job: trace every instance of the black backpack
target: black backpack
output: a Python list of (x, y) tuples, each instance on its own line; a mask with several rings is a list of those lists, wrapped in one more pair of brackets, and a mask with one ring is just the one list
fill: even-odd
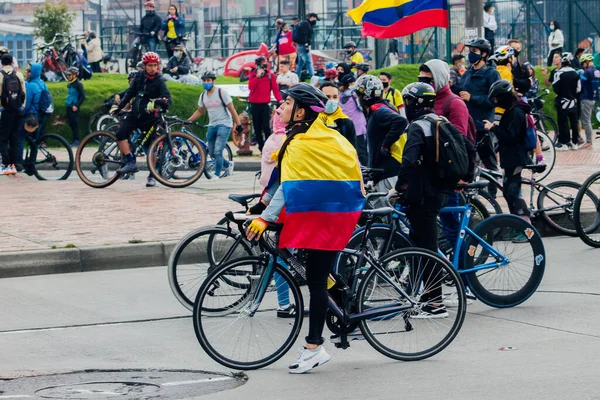
[(460, 179), (464, 178), (469, 173), (469, 156), (465, 144), (466, 139), (457, 128), (452, 125), (446, 118), (426, 116), (426, 120), (430, 122), (433, 136), (435, 153), (433, 157), (433, 162), (436, 168), (437, 176), (444, 187), (454, 187)]
[(9, 74), (2, 70), (3, 77), (2, 90), (1, 97), (2, 95), (1, 103), (4, 108), (12, 110), (19, 110), (23, 105), (23, 101), (25, 97), (21, 84), (21, 80), (19, 79), (15, 70), (14, 70)]

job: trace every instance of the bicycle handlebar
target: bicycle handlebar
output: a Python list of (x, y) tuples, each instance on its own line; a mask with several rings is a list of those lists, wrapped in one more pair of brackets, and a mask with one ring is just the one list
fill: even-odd
[(177, 122), (188, 125), (193, 125), (198, 127), (205, 128), (205, 126), (195, 121), (192, 122), (192, 121), (180, 119), (178, 116), (165, 116), (165, 120), (168, 121)]

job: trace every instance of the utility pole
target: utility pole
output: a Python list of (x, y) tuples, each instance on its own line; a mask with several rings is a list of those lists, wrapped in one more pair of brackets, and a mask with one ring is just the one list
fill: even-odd
[(306, 17), (306, 0), (298, 0), (298, 14), (299, 22), (302, 22)]
[(483, 37), (483, 0), (465, 0), (465, 43), (475, 38), (479, 37)]

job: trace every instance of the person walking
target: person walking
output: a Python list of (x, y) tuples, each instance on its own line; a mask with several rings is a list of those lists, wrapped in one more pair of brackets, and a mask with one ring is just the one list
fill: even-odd
[(162, 23), (162, 19), (156, 14), (155, 10), (154, 1), (147, 1), (144, 6), (145, 14), (141, 21), (139, 29), (140, 33), (148, 35), (143, 37), (142, 36), (141, 40), (145, 40), (151, 52), (156, 52), (158, 42), (158, 38), (157, 36), (160, 30)]
[(16, 166), (20, 158), (19, 153), (19, 134), (21, 111), (26, 103), (26, 92), (25, 81), (23, 75), (12, 67), (13, 61), (13, 56), (8, 53), (4, 53), (0, 58), (2, 66), (0, 73), (0, 103), (3, 109), (0, 115), (0, 155), (1, 159), (0, 170), (0, 175), (13, 175), (17, 173)]
[(85, 49), (86, 58), (92, 68), (92, 72), (99, 73), (101, 72), (100, 63), (104, 55), (101, 47), (101, 43), (95, 32), (91, 31), (87, 33), (87, 39), (83, 40), (81, 44)]
[(592, 135), (593, 131), (592, 126), (592, 116), (596, 103), (600, 98), (599, 94), (600, 80), (600, 71), (594, 66), (592, 54), (583, 54), (579, 60), (584, 72), (581, 76), (581, 88), (582, 88), (580, 96), (581, 102), (581, 112), (580, 121), (585, 131), (586, 141), (580, 148), (584, 149), (593, 147), (592, 140)]
[(171, 4), (168, 10), (168, 14), (166, 19), (162, 21), (160, 29), (164, 32), (165, 45), (169, 60), (173, 55), (176, 47), (183, 43), (183, 37), (185, 33), (185, 21), (182, 15), (180, 15), (176, 5)]
[(498, 27), (494, 14), (495, 10), (495, 6), (489, 2), (484, 5), (483, 22), (484, 20), (484, 38), (489, 41), (492, 49), (492, 51), (495, 47), (495, 39), (496, 31)]
[(190, 73), (191, 69), (191, 62), (185, 51), (185, 47), (179, 43), (174, 49), (173, 55), (169, 60), (163, 75), (166, 81), (176, 81), (193, 85), (199, 85), (200, 81), (195, 75)]
[(578, 150), (579, 133), (577, 103), (578, 94), (581, 90), (581, 81), (579, 75), (570, 65), (572, 58), (572, 54), (567, 52), (562, 54), (561, 59), (561, 68), (555, 71), (552, 86), (556, 94), (555, 105), (557, 112), (559, 135), (558, 143), (555, 145), (556, 151), (573, 150)]
[(207, 111), (209, 118), (208, 132), (206, 137), (210, 155), (215, 162), (215, 172), (212, 179), (216, 180), (220, 179), (222, 168), (226, 169), (225, 176), (232, 176), (234, 168), (234, 163), (223, 158), (223, 151), (229, 138), (234, 122), (238, 133), (243, 131), (240, 119), (234, 107), (232, 99), (228, 92), (223, 89), (215, 87), (216, 75), (210, 71), (203, 74), (202, 79), (204, 91), (200, 96), (198, 103), (198, 108), (188, 120), (194, 122)]
[(262, 152), (264, 142), (271, 134), (270, 124), (271, 114), (271, 95), (273, 95), (279, 104), (282, 100), (281, 94), (278, 87), (275, 75), (268, 70), (267, 62), (266, 58), (261, 56), (255, 60), (255, 69), (250, 72), (248, 87), (250, 91), (248, 102), (250, 103), (254, 132), (254, 139), (258, 145), (260, 151)]
[(65, 102), (68, 122), (72, 132), (72, 141), (71, 146), (76, 147), (79, 145), (80, 141), (79, 118), (80, 108), (86, 97), (85, 89), (82, 83), (79, 79), (79, 69), (76, 67), (69, 67), (66, 71), (66, 75), (68, 82), (67, 86), (68, 92), (67, 97)]
[(560, 29), (560, 25), (558, 21), (552, 21), (549, 26), (551, 31), (548, 39), (549, 51), (547, 62), (547, 66), (551, 66), (553, 64), (553, 60), (554, 54), (559, 54), (559, 57), (563, 53), (564, 41), (564, 36), (562, 30)]
[(296, 72), (302, 80), (306, 79), (302, 72), (305, 68), (308, 74), (308, 78), (312, 77), (314, 73), (312, 62), (312, 57), (310, 52), (313, 41), (314, 31), (314, 27), (319, 19), (317, 13), (310, 13), (307, 19), (298, 25), (293, 32), (293, 40), (296, 44), (298, 62), (297, 63), (298, 67)]
[(350, 118), (354, 125), (356, 137), (355, 140), (355, 145), (361, 166), (368, 167), (367, 135), (367, 123), (364, 112), (360, 106), (357, 97), (353, 91), (352, 87), (356, 80), (353, 74), (350, 73), (345, 75), (341, 79), (339, 84), (340, 96), (340, 106), (344, 114)]

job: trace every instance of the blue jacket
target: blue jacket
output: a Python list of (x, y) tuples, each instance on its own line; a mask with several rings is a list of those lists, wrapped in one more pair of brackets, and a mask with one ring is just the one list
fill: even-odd
[[(183, 36), (185, 33), (185, 21), (183, 17), (182, 16), (178, 16), (176, 20), (174, 21), (175, 29), (177, 36)], [(161, 30), (164, 32), (165, 40), (168, 28), (168, 19), (164, 19), (166, 20), (163, 20), (161, 26)]]
[(31, 69), (30, 78), (25, 82), (26, 92), (27, 94), (25, 107), (23, 116), (31, 114), (39, 115), (40, 111), (39, 109), (42, 92), (48, 90), (45, 84), (41, 79), (42, 64), (33, 63), (29, 65)]
[(78, 79), (73, 82), (67, 84), (68, 90), (68, 94), (65, 103), (67, 107), (77, 106), (79, 108), (84, 101), (86, 97), (85, 92), (83, 85), (79, 79)]
[(500, 79), (499, 73), (494, 69), (485, 66), (477, 71), (472, 66), (462, 75), (459, 86), (459, 90), (468, 92), (471, 96), (470, 101), (466, 101), (469, 113), (475, 122), (477, 131), (483, 131), (483, 120), (494, 121), (495, 111), (495, 105), (493, 101), (488, 98), (489, 90), (492, 84)]
[(583, 71), (583, 74), (581, 74), (581, 92), (580, 96), (581, 100), (597, 100), (597, 95), (598, 89), (600, 85), (600, 71), (592, 66)]

